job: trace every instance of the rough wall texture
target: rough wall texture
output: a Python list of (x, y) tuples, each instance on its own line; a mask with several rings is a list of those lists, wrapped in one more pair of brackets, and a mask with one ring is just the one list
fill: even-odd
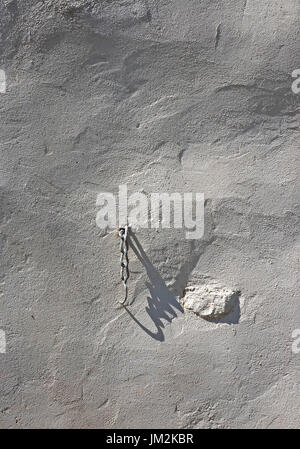
[[(0, 427), (105, 427), (224, 428), (299, 427), (300, 388), (299, 381), (300, 356), (291, 353), (292, 331), (300, 326), (299, 299), (299, 97), (291, 91), (291, 72), (299, 67), (299, 0), (139, 0), (117, 1), (0, 0), (0, 66), (7, 74), (7, 92), (0, 95), (0, 192), (1, 268), (0, 327), (6, 334), (6, 353), (0, 354)], [(97, 193), (104, 190), (114, 192), (124, 183), (132, 191), (161, 192), (203, 192), (205, 196), (205, 234), (201, 240), (187, 240), (183, 229), (138, 229), (132, 237), (135, 249), (130, 248), (130, 306), (124, 309), (117, 304), (124, 293), (119, 278), (119, 242), (115, 232), (104, 233), (95, 223)], [(208, 321), (184, 308), (180, 299), (186, 286), (216, 283), (242, 293), (234, 311), (218, 320)]]

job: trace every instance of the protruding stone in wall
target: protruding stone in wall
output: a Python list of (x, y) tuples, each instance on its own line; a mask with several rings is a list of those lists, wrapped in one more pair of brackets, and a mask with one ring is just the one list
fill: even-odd
[(233, 310), (237, 302), (241, 292), (213, 283), (212, 284), (192, 285), (186, 288), (183, 300), (184, 308), (192, 311), (201, 317), (208, 320), (215, 320), (219, 319)]

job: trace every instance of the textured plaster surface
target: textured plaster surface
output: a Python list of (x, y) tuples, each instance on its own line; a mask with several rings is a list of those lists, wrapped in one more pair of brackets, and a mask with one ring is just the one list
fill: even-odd
[[(0, 68), (6, 72), (7, 92), (0, 94), (0, 251), (0, 327), (6, 338), (6, 353), (0, 353), (0, 428), (68, 427), (149, 428), (226, 428), (299, 427), (300, 387), (299, 378), (300, 354), (292, 354), (292, 331), (300, 327), (299, 296), (299, 98), (291, 91), (291, 72), (299, 67), (299, 24), (300, 8), (298, 0), (188, 0), (68, 1), (0, 0)], [(107, 233), (96, 227), (96, 196), (101, 191), (117, 192), (119, 184), (126, 184), (131, 192), (203, 192), (205, 196), (205, 234), (201, 240), (186, 240), (184, 230), (138, 230), (131, 236), (129, 308), (117, 306), (124, 293), (119, 278), (119, 242), (115, 232)], [(212, 323), (184, 310), (179, 299), (187, 285), (217, 282), (241, 292), (242, 298), (233, 314)]]

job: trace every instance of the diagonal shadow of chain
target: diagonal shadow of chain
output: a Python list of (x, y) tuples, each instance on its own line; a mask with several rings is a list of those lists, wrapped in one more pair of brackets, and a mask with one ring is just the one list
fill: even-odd
[(165, 326), (164, 321), (171, 323), (172, 320), (178, 316), (178, 313), (183, 313), (183, 309), (178, 300), (176, 295), (169, 290), (158, 271), (153, 265), (141, 245), (134, 233), (131, 231), (128, 239), (128, 243), (139, 260), (145, 268), (149, 281), (145, 283), (151, 295), (147, 297), (148, 304), (145, 309), (152, 320), (157, 330), (155, 333), (143, 325), (132, 313), (125, 305), (124, 307), (129, 315), (138, 325), (142, 329), (151, 337), (159, 341), (164, 341), (165, 337), (164, 336), (163, 330)]

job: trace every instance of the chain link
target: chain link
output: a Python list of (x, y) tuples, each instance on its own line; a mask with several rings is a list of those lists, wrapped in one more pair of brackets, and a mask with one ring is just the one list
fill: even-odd
[(124, 228), (120, 228), (119, 231), (119, 237), (121, 238), (120, 249), (121, 254), (120, 259), (120, 263), (121, 267), (120, 272), (121, 279), (123, 283), (125, 290), (125, 299), (122, 301), (118, 301), (122, 304), (125, 304), (126, 301), (128, 296), (128, 289), (127, 282), (129, 278), (129, 270), (128, 249), (128, 243), (127, 239), (128, 235), (128, 226), (127, 224)]

